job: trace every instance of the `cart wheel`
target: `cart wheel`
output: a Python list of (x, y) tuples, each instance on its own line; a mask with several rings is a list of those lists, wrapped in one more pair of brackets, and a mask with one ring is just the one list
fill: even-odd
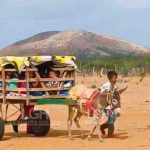
[(110, 124), (108, 124), (108, 135), (106, 136), (111, 137), (114, 133), (114, 123)]
[(0, 118), (0, 140), (3, 138), (4, 134), (4, 130), (5, 130), (4, 126), (4, 122), (2, 118)]
[(45, 111), (41, 110), (37, 110), (33, 112), (30, 117), (29, 124), (30, 128), (30, 132), (36, 136), (42, 136), (46, 135), (49, 131), (50, 127), (50, 120), (49, 116)]

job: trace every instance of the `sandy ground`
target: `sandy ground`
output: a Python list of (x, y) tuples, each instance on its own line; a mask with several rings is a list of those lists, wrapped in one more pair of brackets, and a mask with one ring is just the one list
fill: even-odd
[[(74, 140), (69, 140), (67, 133), (67, 116), (68, 110), (67, 106), (59, 106), (54, 105), (40, 106), (35, 107), (38, 109), (42, 109), (46, 110), (49, 114), (51, 118), (51, 129), (48, 135), (44, 137), (36, 137), (26, 134), (26, 125), (20, 125), (18, 134), (14, 133), (11, 126), (6, 126), (5, 135), (2, 141), (0, 141), (0, 150), (50, 150), (52, 149), (55, 150), (99, 150), (99, 149), (104, 150), (150, 150), (150, 77), (145, 77), (141, 83), (138, 83), (140, 77), (134, 77), (133, 79), (129, 78), (126, 78), (127, 82), (122, 84), (128, 84), (129, 86), (127, 91), (122, 94), (122, 115), (118, 119), (115, 125), (115, 131), (114, 138), (110, 138), (104, 139), (104, 143), (100, 143), (95, 132), (92, 140), (90, 142), (86, 139), (81, 139), (78, 130), (74, 124), (73, 127)], [(86, 135), (90, 129), (92, 125), (92, 118), (83, 117), (81, 120), (81, 123)], [(87, 77), (83, 78), (79, 77), (81, 78), (77, 78), (77, 82), (79, 82), (88, 86), (92, 86), (92, 79)], [(97, 87), (101, 84), (107, 80), (104, 76), (103, 78), (95, 78)], [(14, 111), (12, 108), (10, 112)]]

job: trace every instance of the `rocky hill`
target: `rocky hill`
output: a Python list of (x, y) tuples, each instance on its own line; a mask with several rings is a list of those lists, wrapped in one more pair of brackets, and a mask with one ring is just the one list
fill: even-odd
[(79, 58), (86, 58), (102, 56), (109, 56), (117, 54), (120, 54), (131, 55), (129, 54), (136, 55), (148, 53), (150, 52), (150, 49), (145, 47), (141, 46), (135, 44), (118, 38), (94, 33), (80, 30), (69, 30), (67, 31), (52, 31), (40, 33), (31, 37), (17, 42), (1, 50), (0, 53), (1, 56), (8, 55), (21, 55), (19, 56), (26, 55), (75, 55)]

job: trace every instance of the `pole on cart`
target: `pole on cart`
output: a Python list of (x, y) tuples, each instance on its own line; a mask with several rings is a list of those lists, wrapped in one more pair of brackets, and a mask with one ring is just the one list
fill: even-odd
[(26, 66), (26, 93), (27, 95), (26, 100), (27, 100), (26, 104), (29, 105), (29, 99), (30, 101), (29, 95), (30, 97), (29, 88), (29, 79), (30, 81), (29, 72), (29, 67)]
[(6, 89), (5, 76), (5, 70), (3, 66), (2, 69), (2, 92), (3, 100), (3, 104), (6, 104)]

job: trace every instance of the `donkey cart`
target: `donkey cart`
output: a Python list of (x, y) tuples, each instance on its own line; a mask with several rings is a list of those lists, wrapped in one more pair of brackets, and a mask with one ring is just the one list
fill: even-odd
[[(40, 56), (22, 57), (6, 56), (4, 57), (0, 57), (0, 77), (1, 75), (0, 82), (0, 121), (0, 139), (2, 139), (4, 135), (5, 129), (5, 125), (12, 125), (15, 132), (18, 132), (18, 124), (27, 124), (27, 133), (30, 133), (36, 136), (42, 136), (46, 135), (49, 131), (51, 122), (48, 113), (42, 110), (34, 110), (35, 105), (57, 104), (70, 105), (76, 105), (76, 101), (68, 99), (68, 92), (75, 83), (75, 70), (76, 66), (74, 62), (76, 58), (73, 56)], [(51, 70), (57, 77), (51, 77), (47, 76)], [(12, 113), (8, 113), (10, 106), (17, 110)], [(9, 120), (19, 112), (21, 112), (17, 119)], [(20, 84), (24, 84), (24, 86), (20, 86)], [(51, 84), (48, 87), (47, 84)]]

